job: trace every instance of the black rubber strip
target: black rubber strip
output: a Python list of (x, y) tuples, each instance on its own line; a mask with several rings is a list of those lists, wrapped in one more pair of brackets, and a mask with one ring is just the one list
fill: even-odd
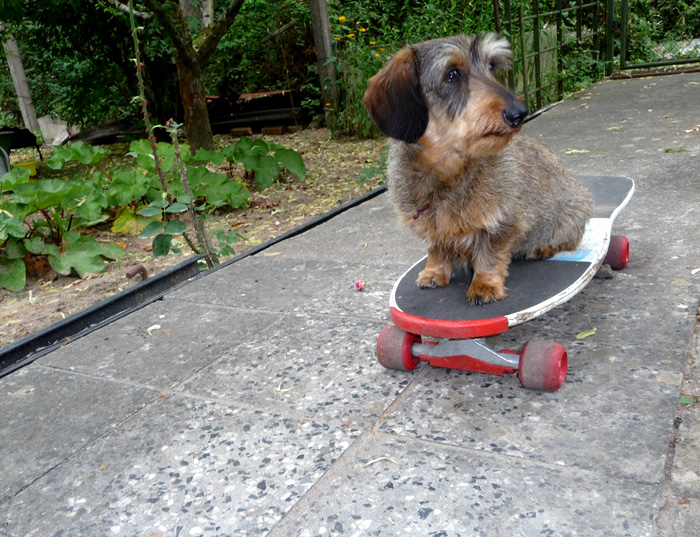
[(0, 378), (32, 362), (42, 356), (129, 313), (161, 298), (166, 293), (181, 284), (194, 278), (199, 273), (198, 262), (205, 256), (199, 255), (186, 260), (125, 290), (103, 300), (87, 308), (65, 318), (0, 350)]

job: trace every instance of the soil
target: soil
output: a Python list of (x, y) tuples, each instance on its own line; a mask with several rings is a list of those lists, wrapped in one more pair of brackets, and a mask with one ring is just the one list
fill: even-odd
[[(381, 175), (359, 182), (360, 174), (365, 169), (380, 164), (380, 155), (386, 144), (385, 140), (332, 139), (327, 129), (307, 129), (291, 134), (263, 137), (302, 153), (307, 170), (306, 177), (302, 182), (290, 175), (266, 190), (258, 193), (252, 186), (248, 209), (217, 212), (208, 223), (211, 229), (236, 230), (247, 239), (236, 244), (236, 255), (248, 250), (366, 193), (381, 185), (384, 179)], [(140, 274), (128, 279), (127, 273), (140, 265), (152, 276), (194, 255), (183, 241), (180, 245), (183, 254), (171, 254), (156, 261), (151, 252), (151, 239), (140, 239), (136, 236), (113, 233), (108, 225), (96, 231), (95, 235), (98, 240), (114, 241), (123, 246), (126, 254), (122, 261), (109, 263), (103, 273), (89, 276), (84, 279), (59, 275), (52, 270), (46, 270), (46, 261), (40, 258), (28, 269), (27, 284), (24, 290), (16, 293), (0, 288), (0, 348), (6, 346), (129, 287), (141, 281)], [(233, 142), (229, 137), (217, 137), (217, 146)], [(39, 273), (38, 277), (32, 278), (30, 273)]]

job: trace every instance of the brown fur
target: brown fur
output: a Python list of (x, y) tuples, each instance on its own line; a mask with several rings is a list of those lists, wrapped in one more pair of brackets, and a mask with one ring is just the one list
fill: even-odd
[(446, 286), (455, 268), (472, 266), (474, 275), (466, 296), (473, 302), (480, 304), (505, 298), (507, 269), (512, 257), (538, 258), (551, 256), (559, 251), (576, 249), (592, 211), (591, 196), (552, 153), (524, 136), (518, 134), (527, 111), (514, 94), (497, 81), (495, 73), (509, 67), (511, 54), (506, 42), (488, 35), (433, 40), (402, 49), (383, 70), (371, 79), (365, 94), (364, 103), (378, 127), (393, 139), (388, 168), (389, 188), (400, 218), (428, 243), (428, 260), (416, 283), (422, 287)]

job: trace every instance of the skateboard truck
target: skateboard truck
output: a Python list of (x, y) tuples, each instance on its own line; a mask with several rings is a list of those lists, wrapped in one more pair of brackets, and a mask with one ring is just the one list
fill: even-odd
[(563, 345), (549, 341), (532, 340), (525, 344), (520, 352), (504, 350), (499, 352), (490, 347), (484, 339), (468, 339), (429, 341), (423, 342), (421, 337), (406, 332), (395, 326), (387, 326), (381, 332), (377, 341), (377, 359), (383, 366), (391, 369), (412, 370), (422, 361), (427, 362), (432, 366), (498, 375), (517, 372), (521, 385), (527, 388), (551, 391), (556, 391), (562, 386), (566, 378), (568, 363), (568, 356)]

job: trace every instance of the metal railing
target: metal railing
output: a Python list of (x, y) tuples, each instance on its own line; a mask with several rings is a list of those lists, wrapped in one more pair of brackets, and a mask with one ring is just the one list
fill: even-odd
[[(640, 19), (630, 16), (627, 0), (493, 0), (495, 30), (510, 39), (513, 49), (514, 65), (507, 79), (508, 85), (523, 97), (528, 108), (540, 109), (547, 104), (561, 100), (566, 95), (577, 91), (587, 83), (612, 75), (615, 70), (645, 69), (700, 62), (697, 52), (700, 48), (700, 38), (684, 43), (654, 43), (653, 47), (642, 48), (643, 43), (634, 41), (637, 37), (634, 24)], [(652, 57), (654, 61), (629, 61), (631, 51), (635, 58)], [(679, 19), (678, 27), (683, 27)], [(680, 11), (678, 17), (684, 17)]]
[[(680, 52), (671, 48), (670, 50), (664, 50), (663, 44), (656, 45), (658, 50), (656, 55), (661, 56), (663, 59), (642, 62), (630, 63), (628, 58), (629, 52), (628, 47), (630, 35), (630, 22), (628, 0), (621, 0), (620, 25), (620, 41), (619, 64), (620, 70), (637, 69), (646, 69), (677, 65), (681, 65), (693, 63), (700, 63), (700, 58), (697, 54), (700, 49), (700, 39), (696, 39), (696, 47), (688, 47), (689, 53)], [(677, 16), (681, 17), (682, 13), (679, 11)], [(692, 57), (690, 54), (696, 54)]]
[[(566, 93), (575, 91), (585, 78), (597, 79), (612, 72), (613, 59), (612, 34), (612, 0), (603, 1), (595, 0), (553, 0), (546, 2), (535, 0), (494, 0), (495, 23), (496, 31), (511, 39), (514, 55), (514, 65), (508, 76), (508, 85), (522, 95), (528, 108), (533, 104), (540, 110), (545, 104), (561, 100)], [(569, 65), (567, 73), (565, 65)]]

